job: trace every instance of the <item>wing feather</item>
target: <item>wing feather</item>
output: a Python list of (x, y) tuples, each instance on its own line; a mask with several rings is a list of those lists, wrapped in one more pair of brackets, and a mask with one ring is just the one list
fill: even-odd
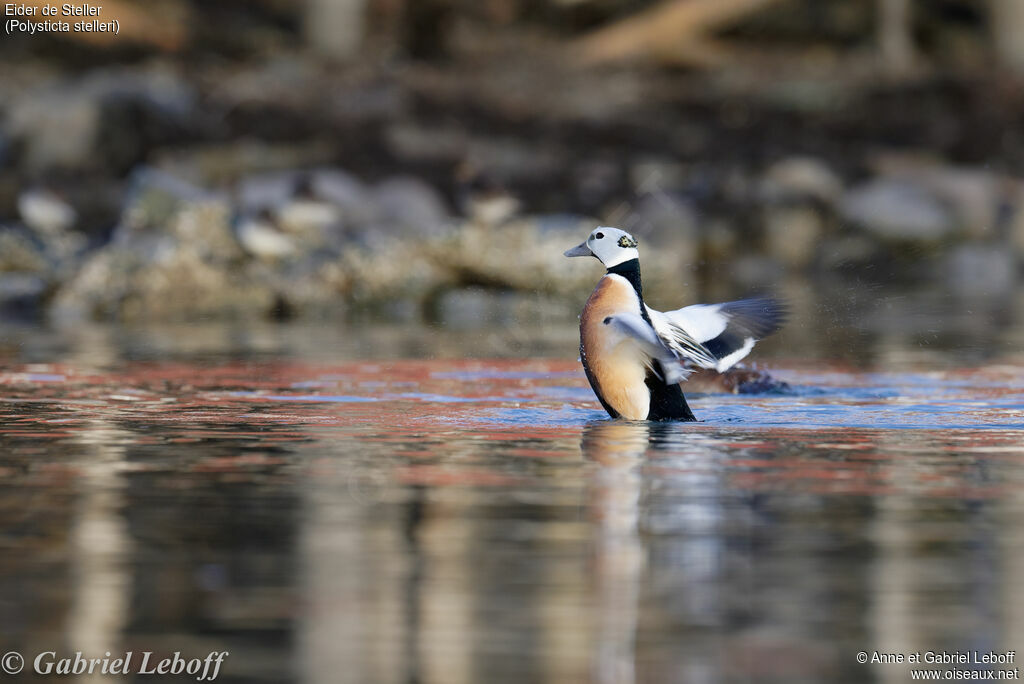
[(648, 322), (638, 315), (630, 313), (620, 313), (605, 318), (603, 322), (619, 334), (631, 339), (648, 360), (648, 367), (655, 368), (651, 360), (657, 360), (661, 367), (663, 379), (667, 385), (684, 381), (691, 372), (684, 364), (685, 359), (670, 346), (665, 343)]
[(787, 311), (784, 303), (774, 298), (761, 297), (710, 305), (695, 305), (668, 312), (658, 312), (648, 308), (655, 328), (662, 339), (679, 351), (676, 345), (685, 345), (684, 340), (693, 340), (708, 353), (706, 357), (691, 357), (693, 361), (702, 367), (723, 372), (747, 356), (757, 341), (777, 331), (785, 321)]

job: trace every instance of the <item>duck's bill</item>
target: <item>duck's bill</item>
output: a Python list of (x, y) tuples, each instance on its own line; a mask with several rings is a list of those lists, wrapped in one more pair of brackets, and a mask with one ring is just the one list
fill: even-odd
[(593, 254), (585, 242), (564, 252), (564, 256), (569, 257), (580, 257), (593, 256)]

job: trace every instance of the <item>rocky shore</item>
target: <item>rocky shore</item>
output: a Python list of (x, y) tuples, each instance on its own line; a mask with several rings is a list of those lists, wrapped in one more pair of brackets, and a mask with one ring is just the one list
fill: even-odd
[[(205, 188), (149, 165), (133, 170), (124, 193), (123, 207), (108, 238), (99, 240), (76, 229), (78, 209), (50, 190), (27, 186), (17, 195), (18, 216), (0, 227), (0, 302), (5, 313), (112, 321), (178, 321), (215, 318), (300, 318), (340, 316), (354, 309), (372, 309), (386, 316), (428, 316), (444, 306), (445, 298), (472, 288), (578, 301), (592, 287), (594, 269), (562, 257), (561, 252), (607, 218), (637, 234), (643, 246), (645, 278), (653, 288), (677, 289), (711, 271), (739, 291), (769, 289), (794, 273), (810, 277), (839, 272), (870, 279), (877, 268), (906, 279), (950, 279), (966, 292), (980, 295), (1005, 293), (1015, 287), (1024, 257), (1024, 183), (978, 167), (957, 167), (898, 156), (880, 157), (874, 177), (847, 183), (819, 159), (792, 157), (767, 167), (760, 176), (728, 187), (736, 210), (732, 219), (710, 210), (665, 179), (646, 192), (641, 188), (609, 217), (517, 213), (495, 221), (457, 215), (439, 190), (414, 176), (391, 177), (372, 183), (338, 168), (325, 167), (252, 175), (229, 187)], [(646, 165), (641, 172), (660, 179), (674, 178), (676, 169)]]
[[(284, 54), (225, 65), (211, 60), (189, 68), (165, 58), (89, 68), (74, 76), (50, 63), (29, 59), (13, 62), (0, 91), (0, 310), (5, 316), (110, 321), (175, 321), (219, 318), (316, 320), (368, 310), (385, 317), (431, 317), (475, 310), (480, 291), (576, 303), (593, 285), (594, 265), (563, 259), (561, 253), (597, 224), (619, 225), (641, 239), (646, 280), (653, 291), (684, 292), (694, 301), (775, 289), (786, 278), (849, 278), (851, 282), (951, 282), (967, 296), (994, 297), (1014, 290), (1024, 263), (1024, 161), (1007, 141), (1020, 133), (1011, 113), (1021, 96), (986, 82), (923, 81), (913, 88), (861, 83), (839, 89), (821, 79), (779, 81), (771, 93), (729, 89), (731, 75), (669, 74), (657, 71), (544, 69), (536, 58), (475, 64), (333, 67), (302, 54)], [(907, 116), (909, 92), (921, 100), (927, 126)], [(1006, 107), (985, 104), (997, 94)]]

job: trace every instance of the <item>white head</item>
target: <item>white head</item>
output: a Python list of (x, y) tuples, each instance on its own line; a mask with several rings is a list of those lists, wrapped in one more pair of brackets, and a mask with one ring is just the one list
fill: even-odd
[(564, 253), (567, 257), (590, 256), (596, 257), (608, 268), (612, 267), (630, 260), (639, 258), (637, 247), (637, 242), (628, 232), (612, 227), (598, 227), (590, 235), (586, 241)]

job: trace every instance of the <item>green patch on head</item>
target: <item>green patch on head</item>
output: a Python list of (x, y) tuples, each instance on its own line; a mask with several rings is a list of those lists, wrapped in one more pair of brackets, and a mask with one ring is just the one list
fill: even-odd
[(627, 235), (623, 235), (618, 241), (618, 246), (625, 248), (634, 248), (638, 246), (637, 241), (631, 237)]

